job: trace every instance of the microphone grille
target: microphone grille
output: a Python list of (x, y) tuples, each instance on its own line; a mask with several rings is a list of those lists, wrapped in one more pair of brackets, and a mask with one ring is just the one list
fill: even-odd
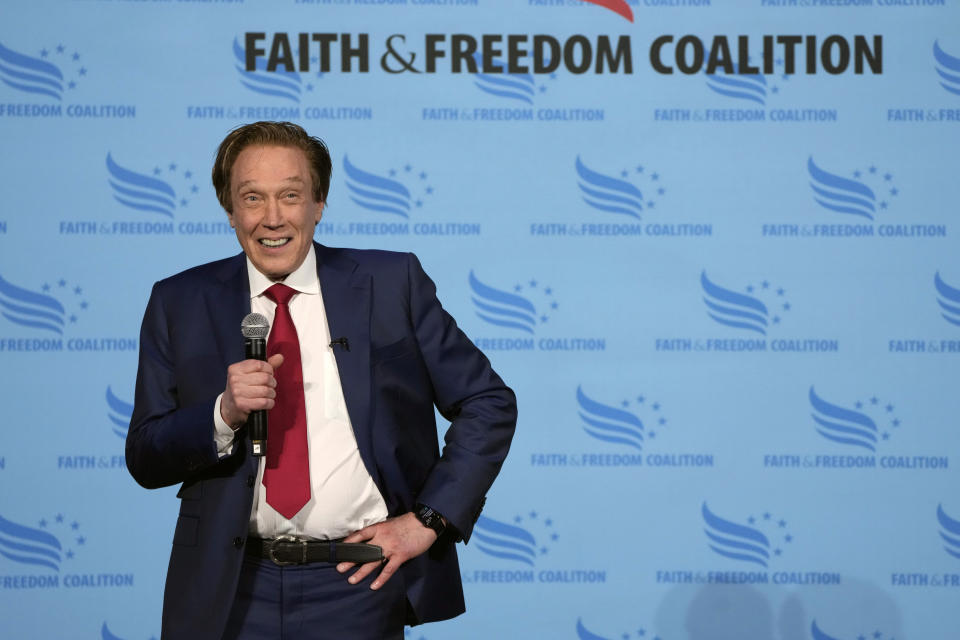
[(270, 326), (265, 316), (259, 313), (251, 313), (244, 317), (241, 323), (241, 332), (244, 338), (266, 338), (269, 332)]

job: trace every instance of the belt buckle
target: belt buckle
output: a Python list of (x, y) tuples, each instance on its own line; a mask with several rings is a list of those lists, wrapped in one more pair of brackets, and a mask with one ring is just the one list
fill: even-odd
[[(303, 564), (307, 563), (307, 541), (299, 539), (291, 535), (281, 535), (270, 541), (268, 548), (268, 556), (271, 561), (278, 566), (285, 566)], [(277, 547), (278, 543), (301, 543), (302, 558), (299, 562), (295, 560), (291, 561), (284, 561), (280, 560), (276, 557)]]

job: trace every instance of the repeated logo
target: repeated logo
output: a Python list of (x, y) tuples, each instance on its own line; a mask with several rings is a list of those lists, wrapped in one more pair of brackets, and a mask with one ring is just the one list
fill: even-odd
[[(576, 635), (579, 640), (613, 640), (613, 636), (609, 637), (600, 635), (589, 628), (583, 623), (582, 618), (578, 617), (576, 625)], [(665, 640), (662, 636), (654, 634), (648, 635), (646, 629), (642, 627), (633, 631), (623, 631), (618, 636), (619, 640), (630, 640), (630, 638), (640, 638), (646, 640)]]
[(705, 307), (705, 316), (724, 328), (728, 336), (712, 337), (701, 336), (659, 337), (654, 340), (655, 351), (672, 352), (814, 352), (821, 353), (839, 351), (839, 340), (834, 338), (782, 335), (784, 320), (790, 317), (793, 306), (784, 287), (765, 279), (750, 283), (738, 290), (721, 285), (703, 270), (699, 279), (700, 291)]
[(810, 429), (821, 437), (820, 443), (829, 442), (834, 453), (769, 453), (763, 455), (763, 466), (768, 468), (823, 469), (948, 470), (949, 456), (937, 454), (931, 455), (907, 454), (902, 452), (907, 446), (900, 445), (901, 452), (878, 454), (878, 450), (888, 451), (892, 448), (888, 443), (901, 434), (903, 425), (896, 404), (873, 394), (848, 402), (837, 401), (834, 393), (824, 393), (811, 386), (807, 393), (810, 409)]
[(479, 277), (473, 269), (467, 278), (476, 317), (483, 321), (484, 328), (493, 333), (475, 336), (473, 340), (482, 350), (543, 351), (605, 351), (606, 339), (602, 337), (581, 337), (557, 335), (553, 330), (554, 324), (553, 320), (561, 311), (561, 306), (551, 286), (545, 286), (534, 278), (525, 281), (519, 281), (509, 290), (493, 286)]
[(595, 237), (600, 236), (645, 236), (666, 237), (689, 236), (712, 236), (713, 225), (708, 223), (661, 222), (650, 219), (660, 213), (659, 207), (668, 192), (660, 172), (639, 162), (632, 162), (613, 170), (608, 166), (602, 168), (591, 161), (585, 161), (583, 154), (577, 154), (573, 166), (578, 193), (585, 206), (582, 211), (591, 217), (579, 222), (531, 222), (529, 228), (531, 236)]
[(38, 51), (18, 50), (0, 42), (0, 80), (8, 89), (0, 106), (0, 116), (13, 117), (63, 117), (83, 119), (118, 118), (136, 118), (136, 107), (132, 105), (84, 104), (74, 102), (70, 99), (78, 92), (83, 93), (81, 88), (90, 71), (87, 64), (87, 58), (76, 49), (59, 43), (54, 46), (40, 46)]
[[(243, 121), (274, 120), (370, 120), (374, 117), (371, 105), (352, 105), (336, 104), (320, 91), (318, 83), (324, 76), (324, 71), (306, 72), (295, 71), (300, 56), (300, 48), (291, 44), (284, 33), (282, 38), (277, 40), (269, 57), (265, 57), (262, 49), (253, 60), (253, 70), (247, 70), (247, 53), (240, 37), (235, 37), (230, 44), (231, 63), (233, 64), (238, 86), (244, 91), (245, 97), (232, 104), (191, 105), (186, 108), (186, 116), (191, 119), (225, 119)], [(241, 103), (253, 96), (263, 102), (258, 105), (246, 105)], [(313, 55), (309, 57), (310, 64), (317, 65), (319, 56)]]
[(760, 236), (773, 238), (794, 237), (866, 238), (894, 238), (947, 237), (947, 225), (921, 222), (902, 223), (888, 222), (896, 215), (895, 210), (902, 210), (899, 206), (901, 191), (894, 178), (893, 173), (872, 163), (845, 172), (809, 155), (806, 162), (806, 178), (811, 189), (811, 200), (825, 222), (809, 223), (762, 223)]
[[(100, 639), (103, 640), (126, 640), (119, 636), (114, 634), (110, 629), (106, 621), (104, 621), (101, 627), (100, 634)], [(156, 640), (155, 636), (151, 636), (150, 640)]]
[(453, 221), (428, 218), (436, 211), (431, 202), (436, 191), (431, 173), (408, 162), (403, 162), (385, 169), (378, 168), (345, 155), (342, 163), (346, 189), (341, 192), (359, 209), (360, 217), (351, 211), (348, 222), (331, 222), (321, 221), (315, 229), (318, 236), (343, 235), (371, 235), (404, 236), (410, 235), (440, 237), (463, 236), (478, 236), (482, 234), (482, 225), (478, 222)]
[(5, 589), (39, 589), (133, 587), (133, 574), (118, 572), (97, 572), (79, 573), (87, 568), (79, 565), (81, 556), (88, 557), (87, 548), (88, 539), (77, 519), (58, 513), (54, 516), (41, 518), (35, 526), (19, 523), (0, 515), (0, 556), (6, 567), (0, 586)]
[(533, 509), (525, 515), (517, 515), (511, 523), (481, 515), (475, 524), (470, 547), (476, 552), (464, 555), (464, 583), (536, 583), (597, 584), (606, 582), (607, 569), (591, 568), (572, 568), (559, 566), (554, 558), (554, 546), (560, 543), (560, 536), (552, 518), (542, 516)]
[(174, 220), (196, 206), (200, 188), (194, 172), (176, 162), (141, 164), (136, 168), (126, 161), (118, 161), (113, 153), (108, 151), (105, 162), (105, 186), (120, 206), (116, 210), (121, 218), (106, 221), (84, 220), (60, 220), (59, 234), (74, 236), (101, 235), (234, 235), (226, 217), (216, 210), (216, 220)]
[[(954, 327), (960, 327), (960, 289), (954, 280), (946, 281), (938, 270), (934, 275), (930, 309), (939, 312), (940, 317), (950, 326), (942, 325), (947, 334), (939, 336), (903, 338), (905, 337), (890, 338), (887, 342), (887, 348), (889, 353), (922, 353), (936, 355), (942, 354), (950, 357), (956, 354), (960, 354), (960, 337)], [(936, 304), (931, 303), (935, 300)]]
[(789, 569), (772, 569), (770, 565), (785, 566), (784, 555), (794, 547), (795, 538), (788, 527), (787, 519), (766, 511), (751, 515), (742, 520), (719, 514), (704, 502), (699, 506), (706, 546), (724, 566), (733, 567), (737, 569), (662, 569), (655, 571), (655, 582), (666, 584), (764, 584), (787, 585), (840, 585), (841, 577), (838, 572), (806, 569), (793, 567)]
[[(854, 640), (853, 638), (843, 638), (831, 635), (821, 630), (815, 619), (811, 625), (811, 640)], [(877, 630), (867, 633), (861, 633), (856, 636), (856, 640), (895, 640), (893, 636), (888, 636)]]
[(660, 452), (648, 450), (671, 424), (660, 402), (648, 399), (644, 394), (637, 394), (616, 404), (607, 404), (597, 400), (586, 392), (581, 385), (576, 388), (575, 398), (581, 431), (592, 441), (604, 444), (602, 451), (536, 452), (530, 455), (531, 467), (714, 467), (714, 455), (703, 453)]
[(960, 521), (949, 516), (943, 509), (942, 504), (937, 507), (937, 517), (940, 528), (939, 532), (944, 544), (944, 549), (947, 553), (955, 558), (960, 559)]
[(37, 289), (30, 289), (16, 285), (0, 275), (0, 313), (7, 322), (0, 325), (0, 351), (132, 351), (137, 349), (137, 340), (132, 338), (78, 337), (74, 328), (86, 314), (89, 305), (82, 286), (72, 284), (63, 278), (46, 282)]
[(943, 101), (938, 104), (932, 102), (925, 105), (887, 107), (886, 111), (887, 120), (904, 124), (947, 123), (955, 124), (960, 123), (960, 106), (957, 106), (955, 96), (960, 94), (960, 45), (954, 40), (949, 45), (937, 39), (932, 43), (932, 63), (929, 68), (930, 88), (938, 85), (943, 92), (930, 93)]
[(960, 520), (956, 511), (948, 512), (941, 503), (937, 505), (935, 516), (936, 524), (931, 527), (931, 540), (935, 539), (934, 531), (938, 534), (943, 550), (949, 558), (941, 556), (947, 563), (940, 571), (920, 570), (915, 569), (891, 572), (891, 585), (895, 587), (902, 587), (913, 588), (917, 587), (960, 588), (960, 571), (956, 562), (960, 557)]
[(109, 385), (106, 390), (106, 400), (108, 407), (108, 418), (112, 426), (112, 432), (122, 439), (126, 438), (129, 425), (133, 411), (133, 404), (122, 400), (115, 395)]
[[(779, 93), (779, 88), (774, 82), (772, 74), (769, 82), (768, 75), (758, 73), (740, 73), (737, 65), (733, 64), (734, 74), (729, 75), (723, 74), (705, 74), (707, 87), (718, 94), (736, 100), (756, 103), (762, 106), (766, 106), (768, 97)], [(783, 81), (787, 80), (790, 76), (783, 74)], [(778, 60), (778, 66), (782, 66), (782, 60)]]

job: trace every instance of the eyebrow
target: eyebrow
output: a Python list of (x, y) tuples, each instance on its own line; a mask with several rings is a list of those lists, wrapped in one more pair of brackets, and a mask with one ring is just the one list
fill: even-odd
[[(305, 181), (301, 177), (297, 176), (292, 176), (280, 181), (283, 183), (296, 183), (305, 184)], [(239, 190), (247, 185), (256, 184), (256, 180), (246, 180), (237, 184), (235, 188)]]

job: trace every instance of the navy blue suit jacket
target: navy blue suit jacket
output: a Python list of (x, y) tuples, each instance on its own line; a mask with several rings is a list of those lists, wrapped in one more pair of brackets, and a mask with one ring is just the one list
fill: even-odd
[[(515, 396), (491, 368), (487, 359), (459, 329), (437, 300), (434, 286), (413, 254), (368, 250), (337, 249), (315, 244), (319, 279), (331, 336), (348, 338), (350, 350), (334, 349), (344, 395), (362, 460), (384, 498), (391, 517), (410, 511), (420, 501), (442, 513), (463, 539), (468, 540), (486, 494), (502, 464), (514, 431), (516, 416)], [(251, 310), (245, 255), (241, 255), (193, 268), (155, 284), (144, 316), (133, 414), (126, 445), (127, 468), (144, 487), (155, 488), (182, 483), (180, 511), (174, 535), (163, 606), (163, 637), (219, 640), (235, 594), (252, 504), (258, 460), (250, 455), (249, 442), (240, 431), (232, 455), (219, 460), (213, 439), (215, 398), (224, 391), (227, 366), (245, 358), (239, 322)], [(465, 611), (454, 539), (444, 536), (426, 553), (407, 562), (395, 577), (405, 581), (411, 623), (447, 619)], [(434, 406), (451, 422), (441, 453), (438, 442)]]

